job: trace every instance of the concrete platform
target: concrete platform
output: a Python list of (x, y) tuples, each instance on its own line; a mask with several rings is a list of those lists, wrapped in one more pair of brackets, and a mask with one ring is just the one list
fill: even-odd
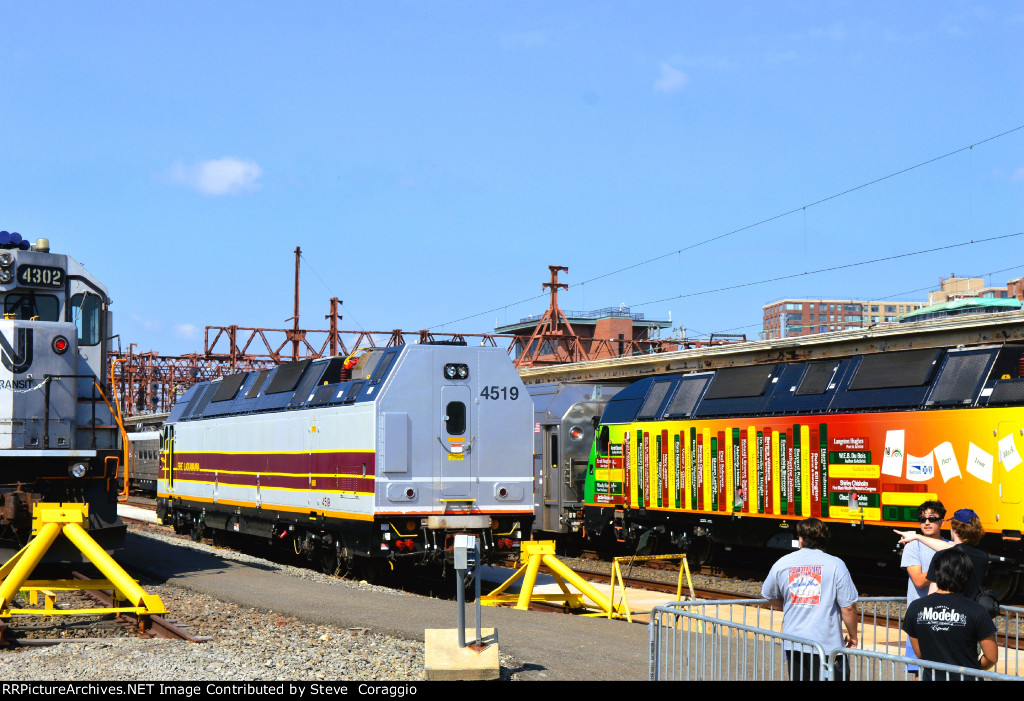
[(156, 522), (156, 511), (142, 508), (122, 503), (117, 506), (118, 515), (123, 517), (155, 524)]
[(494, 680), (500, 678), (500, 658), (496, 631), (492, 628), (482, 628), (481, 633), (484, 649), (476, 650), (469, 646), (475, 641), (476, 629), (466, 630), (465, 637), (468, 647), (459, 648), (458, 629), (425, 629), (425, 670), (429, 681), (455, 681)]

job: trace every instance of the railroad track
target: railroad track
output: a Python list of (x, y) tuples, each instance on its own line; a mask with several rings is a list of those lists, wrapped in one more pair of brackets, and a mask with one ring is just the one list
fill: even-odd
[[(98, 610), (95, 615), (98, 619), (76, 621), (69, 623), (61, 621), (59, 627), (75, 628), (79, 629), (93, 627), (104, 621), (112, 621), (125, 630), (133, 632), (138, 638), (149, 639), (155, 638), (178, 640), (197, 643), (208, 642), (213, 638), (196, 635), (175, 620), (156, 615), (142, 616), (131, 613), (110, 614)], [(37, 630), (44, 626), (36, 624), (25, 626), (13, 626), (4, 621), (0, 621), (0, 647), (35, 647), (48, 646), (69, 642), (96, 642), (111, 639), (107, 637), (75, 637), (41, 638), (15, 637), (31, 630)], [(72, 593), (76, 598), (89, 600), (101, 607), (115, 607), (113, 590), (80, 590)], [(92, 578), (80, 572), (75, 571), (71, 573), (73, 579), (88, 581)], [(54, 623), (53, 616), (47, 616), (49, 628)], [(89, 614), (82, 614), (81, 618), (89, 618)], [(84, 608), (77, 605), (73, 608)]]

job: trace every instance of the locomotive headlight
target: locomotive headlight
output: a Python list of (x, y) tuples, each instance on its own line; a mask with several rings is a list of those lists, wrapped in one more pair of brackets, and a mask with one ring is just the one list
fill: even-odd
[(69, 344), (66, 337), (58, 335), (53, 340), (51, 345), (54, 352), (60, 355), (67, 351)]
[(14, 256), (10, 253), (5, 251), (5, 252), (0, 253), (0, 268), (7, 268), (11, 267), (14, 261)]
[(85, 476), (88, 470), (88, 466), (84, 463), (73, 463), (69, 468), (69, 473), (72, 477), (77, 478), (81, 478)]
[(444, 366), (444, 377), (449, 380), (460, 379), (468, 379), (468, 365), (462, 364), (449, 363)]
[(444, 367), (444, 375), (446, 378), (451, 380), (456, 378), (457, 372), (455, 365), (451, 364), (446, 364)]
[(0, 284), (7, 284), (13, 280), (13, 272), (9, 269), (3, 267), (0, 271)]
[(456, 369), (457, 370), (457, 374), (460, 379), (466, 379), (468, 376), (468, 366), (464, 365), (458, 365)]
[(584, 432), (582, 428), (578, 426), (571, 427), (569, 434), (571, 439), (577, 441), (581, 441), (584, 435)]

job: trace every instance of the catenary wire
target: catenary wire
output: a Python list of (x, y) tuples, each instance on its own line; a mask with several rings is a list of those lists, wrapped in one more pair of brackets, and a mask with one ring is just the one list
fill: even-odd
[[(1024, 129), (1024, 125), (1019, 125), (1002, 132), (938, 156), (926, 160), (853, 187), (781, 213), (719, 235), (710, 237), (681, 248), (588, 279), (575, 284), (581, 286), (640, 267), (709, 243), (720, 240), (790, 215), (850, 194), (942, 160)], [(510, 307), (543, 298), (546, 294), (542, 293), (514, 302), (503, 304), (482, 312), (434, 325), (428, 328), (461, 322)], [(776, 279), (788, 279), (785, 277)]]

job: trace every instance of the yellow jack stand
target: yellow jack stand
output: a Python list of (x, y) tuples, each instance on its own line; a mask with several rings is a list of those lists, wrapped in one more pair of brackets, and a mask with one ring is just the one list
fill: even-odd
[(682, 592), (684, 573), (690, 592), (690, 600), (696, 600), (691, 575), (688, 565), (688, 561), (685, 554), (672, 554), (667, 555), (620, 557), (613, 558), (613, 573), (611, 587), (611, 598), (614, 602), (616, 581), (622, 591), (622, 602), (627, 620), (632, 623), (631, 611), (628, 604), (625, 585), (620, 564), (625, 561), (630, 566), (637, 562), (652, 561), (681, 560), (676, 595), (676, 600), (682, 600)]
[[(561, 602), (570, 611), (585, 611), (590, 607), (582, 601), (585, 595), (600, 612), (582, 614), (594, 616), (622, 617), (628, 613), (623, 607), (615, 605), (590, 584), (557, 559), (554, 541), (522, 541), (520, 557), (521, 565), (513, 575), (490, 594), (481, 597), (481, 604), (489, 606), (511, 603), (515, 604), (514, 609), (527, 610), (531, 602)], [(534, 595), (533, 591), (541, 563), (549, 567), (563, 594)], [(519, 594), (502, 594), (519, 578), (524, 578)], [(569, 592), (566, 581), (576, 587), (582, 594)]]
[[(95, 615), (111, 613), (133, 613), (139, 616), (158, 615), (168, 613), (159, 596), (147, 594), (96, 542), (82, 526), (88, 521), (88, 504), (35, 503), (33, 509), (33, 539), (0, 568), (0, 620), (15, 615)], [(27, 580), (56, 539), (62, 532), (100, 571), (108, 579), (102, 580)], [(132, 606), (80, 609), (59, 609), (55, 607), (56, 591), (113, 590), (114, 600), (130, 602)], [(20, 590), (29, 591), (32, 604), (38, 603), (38, 592), (43, 592), (46, 600), (44, 609), (15, 609), (9, 607)]]

